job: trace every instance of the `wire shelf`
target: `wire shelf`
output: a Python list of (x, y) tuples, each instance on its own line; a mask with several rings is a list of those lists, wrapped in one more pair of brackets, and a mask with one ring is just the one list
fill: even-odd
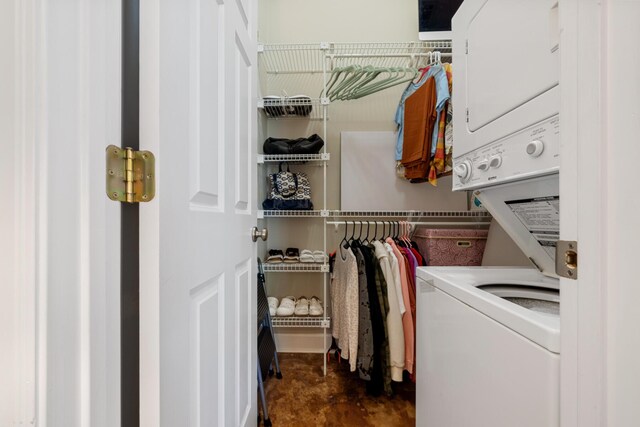
[(418, 67), (422, 57), (427, 57), (429, 52), (437, 50), (446, 55), (450, 53), (452, 45), (451, 40), (443, 41), (401, 42), (391, 43), (335, 43), (295, 44), (279, 44), (263, 45), (259, 47), (260, 59), (260, 67), (268, 74), (321, 74), (323, 70), (323, 62), (326, 58), (331, 60), (332, 66), (361, 65), (371, 65), (385, 67)]
[(322, 73), (325, 49), (328, 44), (317, 43), (313, 44), (276, 44), (259, 46), (258, 51), (261, 71), (262, 70), (268, 74), (289, 74)]
[(325, 217), (329, 216), (329, 211), (321, 210), (258, 210), (258, 218), (262, 219), (270, 217)]
[(272, 317), (272, 323), (274, 327), (304, 328), (312, 327), (321, 328), (330, 328), (330, 318), (318, 317), (279, 317), (275, 316), (277, 317)]
[(320, 153), (318, 154), (281, 154), (273, 155), (259, 154), (257, 158), (258, 163), (277, 162), (325, 162), (330, 160), (330, 153)]
[(275, 264), (263, 263), (263, 268), (265, 272), (272, 272), (291, 273), (295, 272), (304, 273), (324, 273), (329, 272), (329, 264), (311, 263), (303, 263), (291, 264), (283, 263)]
[(323, 120), (324, 109), (323, 105), (328, 105), (329, 100), (325, 98), (312, 98), (302, 95), (289, 97), (287, 96), (266, 96), (258, 101), (258, 108), (262, 109), (268, 119), (277, 119), (275, 120), (289, 119)]
[(334, 210), (329, 212), (331, 217), (343, 217), (347, 218), (360, 217), (373, 217), (392, 218), (411, 217), (415, 218), (419, 217), (440, 218), (473, 218), (477, 219), (492, 218), (489, 212), (481, 211), (346, 211)]

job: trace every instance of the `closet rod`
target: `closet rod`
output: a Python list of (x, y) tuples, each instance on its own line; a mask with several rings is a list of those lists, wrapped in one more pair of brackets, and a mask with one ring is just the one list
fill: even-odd
[[(336, 58), (405, 58), (424, 57), (428, 57), (439, 50), (434, 52), (426, 53), (402, 54), (327, 54), (327, 57)], [(452, 53), (446, 53), (440, 52), (440, 56), (444, 56), (448, 57), (452, 56)]]
[(439, 222), (435, 221), (433, 222), (389, 221), (370, 221), (365, 220), (361, 221), (327, 221), (326, 225), (332, 225), (336, 227), (341, 226), (350, 225), (373, 224), (384, 225), (388, 225), (396, 223), (402, 223), (412, 225), (427, 225), (431, 226), (438, 225), (458, 225), (463, 226), (490, 225), (491, 221), (473, 222), (469, 221), (467, 222), (456, 221), (444, 222)]

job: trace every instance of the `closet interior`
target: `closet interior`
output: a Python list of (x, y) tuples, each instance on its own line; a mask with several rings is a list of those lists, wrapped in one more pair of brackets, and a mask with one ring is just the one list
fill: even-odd
[[(450, 194), (450, 182), (445, 178), (440, 187), (432, 187), (428, 183), (414, 184), (422, 187), (427, 203), (422, 205), (411, 201), (384, 210), (376, 209), (343, 210), (338, 189), (341, 159), (340, 133), (352, 129), (374, 129), (383, 123), (383, 128), (388, 129), (400, 97), (398, 93), (420, 74), (420, 69), (450, 57), (451, 41), (384, 43), (342, 43), (266, 44), (259, 46), (259, 76), (262, 95), (258, 102), (263, 138), (299, 138), (318, 133), (325, 143), (320, 152), (312, 154), (258, 154), (260, 203), (270, 196), (266, 178), (284, 168), (309, 177), (313, 210), (259, 210), (258, 217), (269, 231), (269, 240), (259, 248), (259, 256), (265, 261), (269, 258), (269, 251), (280, 250), (285, 255), (287, 248), (327, 254), (335, 251), (341, 237), (337, 229), (346, 224), (354, 228), (357, 223), (371, 225), (371, 237), (376, 223), (388, 232), (396, 221), (407, 221), (414, 230), (417, 226), (444, 227), (487, 228), (491, 217), (484, 211), (468, 211), (467, 194)], [(326, 258), (324, 262), (264, 262), (264, 270), (268, 277), (268, 291), (279, 298), (289, 295), (319, 298), (322, 305), (322, 316), (273, 316), (273, 322), (280, 352), (319, 353), (318, 361), (326, 375), (327, 351), (331, 346), (331, 323), (330, 266)], [(362, 73), (386, 73), (372, 83), (361, 77)], [(375, 185), (370, 177), (362, 176), (356, 187)], [(379, 179), (394, 183), (396, 176), (386, 176)], [(439, 194), (447, 193), (445, 203), (439, 202)], [(428, 206), (429, 210), (415, 209), (419, 206)], [(349, 86), (349, 80), (361, 83)], [(394, 160), (391, 154), (388, 160), (393, 165)], [(457, 210), (448, 209), (452, 204)]]
[[(413, 229), (437, 228), (488, 229), (492, 218), (485, 210), (476, 208), (466, 192), (451, 192), (451, 176), (438, 177), (437, 187), (426, 182), (417, 184), (398, 178), (395, 155), (396, 111), (404, 91), (411, 82), (419, 80), (424, 66), (431, 64), (452, 62), (452, 40), (416, 41), (417, 16), (414, 6), (375, 2), (376, 14), (368, 19), (347, 18), (370, 4), (363, 1), (342, 4), (313, 2), (304, 5), (288, 0), (260, 2), (258, 61), (258, 136), (257, 140), (259, 228), (269, 229), (269, 239), (258, 244), (258, 256), (262, 259), (267, 280), (267, 294), (280, 300), (285, 296), (317, 298), (322, 306), (322, 316), (273, 316), (273, 322), (279, 352), (316, 353), (318, 366), (309, 367), (327, 373), (327, 351), (332, 346), (331, 276), (329, 262), (267, 262), (271, 250), (280, 251), (285, 257), (288, 248), (329, 254), (335, 251), (344, 235), (344, 222), (369, 221), (408, 221)], [(269, 175), (277, 173), (280, 169), (307, 175), (310, 186), (311, 210), (283, 210), (259, 209), (270, 193)], [(495, 223), (491, 224), (485, 255), (495, 263), (521, 265), (527, 262), (513, 242)], [(270, 154), (263, 151), (263, 142), (269, 138), (296, 139), (319, 136), (325, 144), (318, 153)], [(386, 73), (371, 81), (357, 75), (382, 71)], [(348, 86), (349, 80), (365, 84)], [(505, 262), (505, 255), (516, 254)], [(348, 224), (350, 235), (354, 225)]]

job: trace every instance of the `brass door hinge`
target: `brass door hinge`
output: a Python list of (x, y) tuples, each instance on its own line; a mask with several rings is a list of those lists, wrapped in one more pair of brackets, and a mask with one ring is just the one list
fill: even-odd
[(130, 148), (121, 148), (113, 145), (109, 145), (106, 150), (106, 191), (107, 195), (111, 200), (130, 203), (147, 202), (151, 201), (155, 195), (155, 158), (152, 152), (146, 151), (136, 151)]
[(558, 240), (556, 247), (556, 274), (561, 277), (577, 280), (578, 276), (578, 246), (576, 241), (566, 241)]

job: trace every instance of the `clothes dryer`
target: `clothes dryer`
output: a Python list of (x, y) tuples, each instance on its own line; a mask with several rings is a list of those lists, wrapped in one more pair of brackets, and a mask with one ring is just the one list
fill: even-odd
[(466, 190), (558, 172), (559, 163), (559, 73), (557, 15), (557, 4), (532, 0), (465, 0), (452, 20), (453, 38), (453, 53), (454, 169), (453, 190)]

